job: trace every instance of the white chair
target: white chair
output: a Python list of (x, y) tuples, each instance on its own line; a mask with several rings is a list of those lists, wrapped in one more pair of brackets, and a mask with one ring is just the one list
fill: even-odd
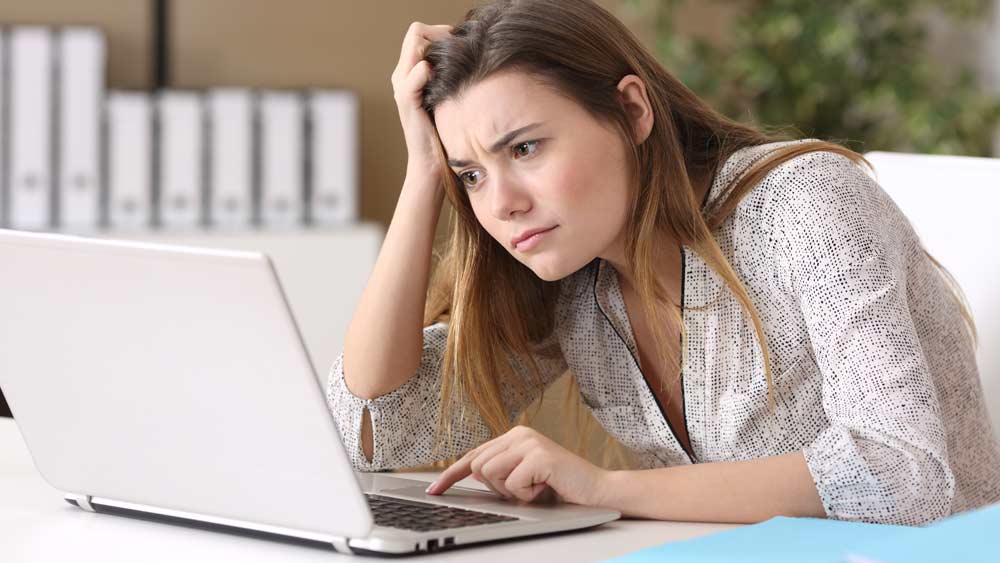
[(987, 404), (991, 414), (995, 431), (1000, 433), (1000, 159), (877, 152), (865, 154), (874, 167), (876, 179), (909, 219), (929, 253), (948, 269), (961, 286), (969, 302), (979, 335), (978, 364)]

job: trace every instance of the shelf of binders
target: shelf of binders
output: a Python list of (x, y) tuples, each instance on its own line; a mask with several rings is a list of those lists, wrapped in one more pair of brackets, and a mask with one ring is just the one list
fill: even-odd
[(216, 88), (207, 90), (107, 91), (105, 76), (107, 53), (105, 38), (99, 28), (19, 26), (0, 30), (0, 222), (10, 228), (83, 232), (104, 229), (127, 231), (164, 228), (169, 230), (322, 227), (352, 224), (359, 220), (359, 99), (349, 90), (256, 90), (240, 88)]

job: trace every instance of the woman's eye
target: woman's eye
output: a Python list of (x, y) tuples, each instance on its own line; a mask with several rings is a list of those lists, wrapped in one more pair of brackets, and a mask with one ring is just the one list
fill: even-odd
[(461, 174), (460, 178), (465, 185), (470, 187), (474, 187), (479, 181), (479, 171), (468, 171)]
[(536, 152), (539, 141), (527, 141), (520, 143), (513, 146), (513, 154), (515, 159), (530, 156)]

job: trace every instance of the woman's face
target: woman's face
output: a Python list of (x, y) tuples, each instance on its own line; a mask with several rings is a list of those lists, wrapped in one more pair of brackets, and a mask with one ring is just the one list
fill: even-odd
[[(451, 167), (458, 176), (480, 224), (502, 246), (543, 280), (556, 281), (580, 269), (598, 256), (617, 254), (622, 242), (630, 195), (625, 143), (620, 134), (613, 127), (600, 123), (574, 102), (529, 75), (519, 72), (499, 72), (468, 88), (460, 97), (435, 107), (436, 126)], [(543, 234), (518, 242), (524, 235), (542, 229)]]

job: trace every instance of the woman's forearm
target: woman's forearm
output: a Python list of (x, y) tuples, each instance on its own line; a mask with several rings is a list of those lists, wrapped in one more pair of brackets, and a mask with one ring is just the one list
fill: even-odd
[(343, 364), (345, 380), (352, 393), (363, 398), (373, 398), (389, 392), (403, 384), (416, 370), (421, 359), (424, 306), (428, 286), (434, 235), (444, 193), (435, 174), (430, 173), (414, 178), (408, 177), (401, 191), (394, 215), (370, 277), (345, 335)]
[(708, 463), (647, 470), (611, 472), (594, 503), (620, 511), (624, 516), (679, 521), (750, 523), (759, 522), (775, 516), (799, 516), (824, 517), (825, 513), (815, 485), (801, 451), (777, 456), (745, 461)]

